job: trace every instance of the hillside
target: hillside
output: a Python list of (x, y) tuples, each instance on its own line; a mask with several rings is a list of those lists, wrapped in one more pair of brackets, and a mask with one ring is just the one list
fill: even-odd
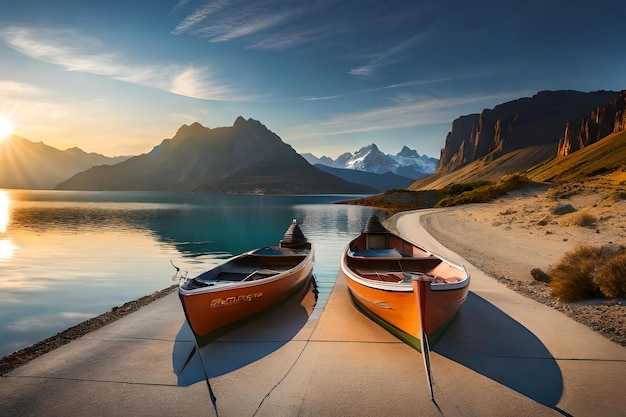
[(96, 165), (106, 165), (119, 163), (129, 157), (108, 157), (94, 153), (87, 153), (77, 148), (73, 148), (62, 151), (41, 142), (36, 143), (14, 135), (0, 143), (0, 188), (31, 189), (52, 189), (59, 183), (66, 180), (75, 174)]
[(350, 183), (314, 168), (279, 137), (256, 120), (238, 117), (232, 127), (207, 128), (198, 123), (182, 126), (173, 138), (164, 140), (149, 153), (131, 158), (117, 165), (94, 167), (73, 177), (58, 185), (57, 189), (74, 190), (177, 191), (211, 193), (305, 194), (313, 193), (368, 194), (378, 192), (375, 188), (359, 184)]
[(525, 148), (497, 155), (496, 153), (467, 165), (455, 171), (446, 173), (437, 173), (413, 183), (407, 188), (414, 191), (440, 189), (452, 184), (467, 183), (481, 180), (498, 181), (505, 175), (519, 172), (524, 174), (531, 180), (537, 182), (560, 182), (585, 180), (593, 177), (604, 178), (622, 178), (626, 169), (626, 131), (612, 134), (567, 156), (561, 157), (555, 157), (556, 145), (548, 145)]
[(594, 143), (564, 157), (555, 158), (526, 170), (527, 178), (537, 182), (550, 182), (559, 183), (573, 181), (587, 181), (591, 179), (601, 184), (612, 186), (623, 186), (626, 190), (626, 131), (612, 134)]
[(408, 187), (409, 190), (417, 191), (420, 190), (431, 190), (440, 189), (452, 184), (464, 183), (482, 180), (497, 181), (501, 179), (504, 175), (524, 171), (537, 165), (553, 159), (557, 149), (557, 144), (551, 145), (540, 145), (518, 149), (507, 152), (502, 151), (493, 153), (451, 172), (438, 172), (422, 179), (417, 180)]

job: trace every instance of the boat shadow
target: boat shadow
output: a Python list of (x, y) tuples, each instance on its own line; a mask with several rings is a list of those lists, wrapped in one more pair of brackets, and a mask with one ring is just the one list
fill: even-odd
[(178, 378), (177, 386), (188, 386), (237, 370), (266, 356), (277, 350), (295, 338), (304, 328), (316, 304), (317, 294), (314, 276), (311, 282), (296, 294), (284, 302), (268, 311), (256, 315), (221, 337), (199, 348), (196, 345), (193, 334), (186, 321), (179, 331), (174, 342), (172, 357), (173, 368)]
[(555, 359), (541, 341), (532, 333), (518, 322), (484, 299), (470, 292), (460, 312), (443, 337), (431, 350), (499, 383), (541, 404), (557, 410), (556, 405), (563, 394), (563, 383), (562, 374)]

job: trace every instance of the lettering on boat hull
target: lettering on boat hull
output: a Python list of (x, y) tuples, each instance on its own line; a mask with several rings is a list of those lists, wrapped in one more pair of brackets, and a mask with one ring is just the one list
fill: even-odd
[(263, 292), (257, 292), (257, 293), (238, 295), (240, 296), (235, 296), (224, 298), (216, 298), (212, 300), (208, 308), (216, 308), (220, 307), (233, 305), (252, 301), (263, 296)]

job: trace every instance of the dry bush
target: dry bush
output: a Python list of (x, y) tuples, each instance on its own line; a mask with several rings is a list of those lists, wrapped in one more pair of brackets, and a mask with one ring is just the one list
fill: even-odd
[(548, 192), (548, 195), (554, 200), (564, 199), (568, 199), (572, 197), (580, 194), (583, 192), (583, 188), (581, 184), (573, 183), (569, 183), (553, 189)]
[(566, 253), (557, 265), (550, 269), (549, 274), (552, 293), (561, 301), (567, 302), (577, 300), (597, 297), (601, 295), (599, 290), (593, 281), (594, 272), (596, 268), (601, 261), (601, 249), (586, 245), (581, 245), (572, 251)]
[(598, 270), (593, 280), (594, 284), (598, 287), (604, 296), (611, 298), (626, 297), (626, 253), (622, 253), (608, 259)]
[(603, 260), (607, 260), (620, 254), (626, 250), (626, 248), (624, 245), (617, 243), (608, 243), (610, 244), (603, 245), (600, 249), (600, 255)]
[(453, 184), (444, 188), (441, 191), (444, 196), (434, 207), (447, 207), (473, 203), (482, 203), (491, 201), (513, 190), (523, 188), (533, 183), (524, 175), (517, 173), (503, 176), (497, 184), (490, 181), (483, 180), (470, 183)]
[(532, 269), (531, 269), (530, 273), (534, 280), (537, 281), (548, 283), (550, 282), (550, 276), (540, 268), (534, 268)]
[(568, 215), (561, 220), (560, 223), (563, 226), (568, 226), (573, 225), (583, 227), (594, 227), (597, 221), (597, 217), (587, 212), (576, 212)]
[(594, 226), (597, 221), (597, 217), (592, 214), (585, 212), (581, 212), (574, 215), (573, 216), (573, 220), (575, 225), (583, 227), (590, 227)]
[(507, 208), (507, 209), (498, 213), (500, 215), (504, 216), (513, 214), (517, 213), (517, 210), (511, 209), (512, 208)]

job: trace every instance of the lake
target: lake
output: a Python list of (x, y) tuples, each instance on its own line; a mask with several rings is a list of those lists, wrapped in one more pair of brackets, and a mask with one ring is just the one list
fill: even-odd
[(251, 249), (278, 243), (293, 220), (297, 219), (304, 234), (315, 245), (316, 255), (314, 275), (318, 285), (319, 295), (312, 317), (320, 315), (339, 271), (340, 254), (349, 241), (359, 234), (367, 218), (374, 212), (384, 219), (385, 213), (366, 207), (336, 204), (340, 201), (361, 196), (338, 195), (281, 196), (275, 195), (215, 195), (163, 192), (93, 192), (14, 190), (0, 190), (0, 356), (5, 356), (123, 304), (175, 284), (173, 263), (193, 276), (222, 262), (229, 257)]

